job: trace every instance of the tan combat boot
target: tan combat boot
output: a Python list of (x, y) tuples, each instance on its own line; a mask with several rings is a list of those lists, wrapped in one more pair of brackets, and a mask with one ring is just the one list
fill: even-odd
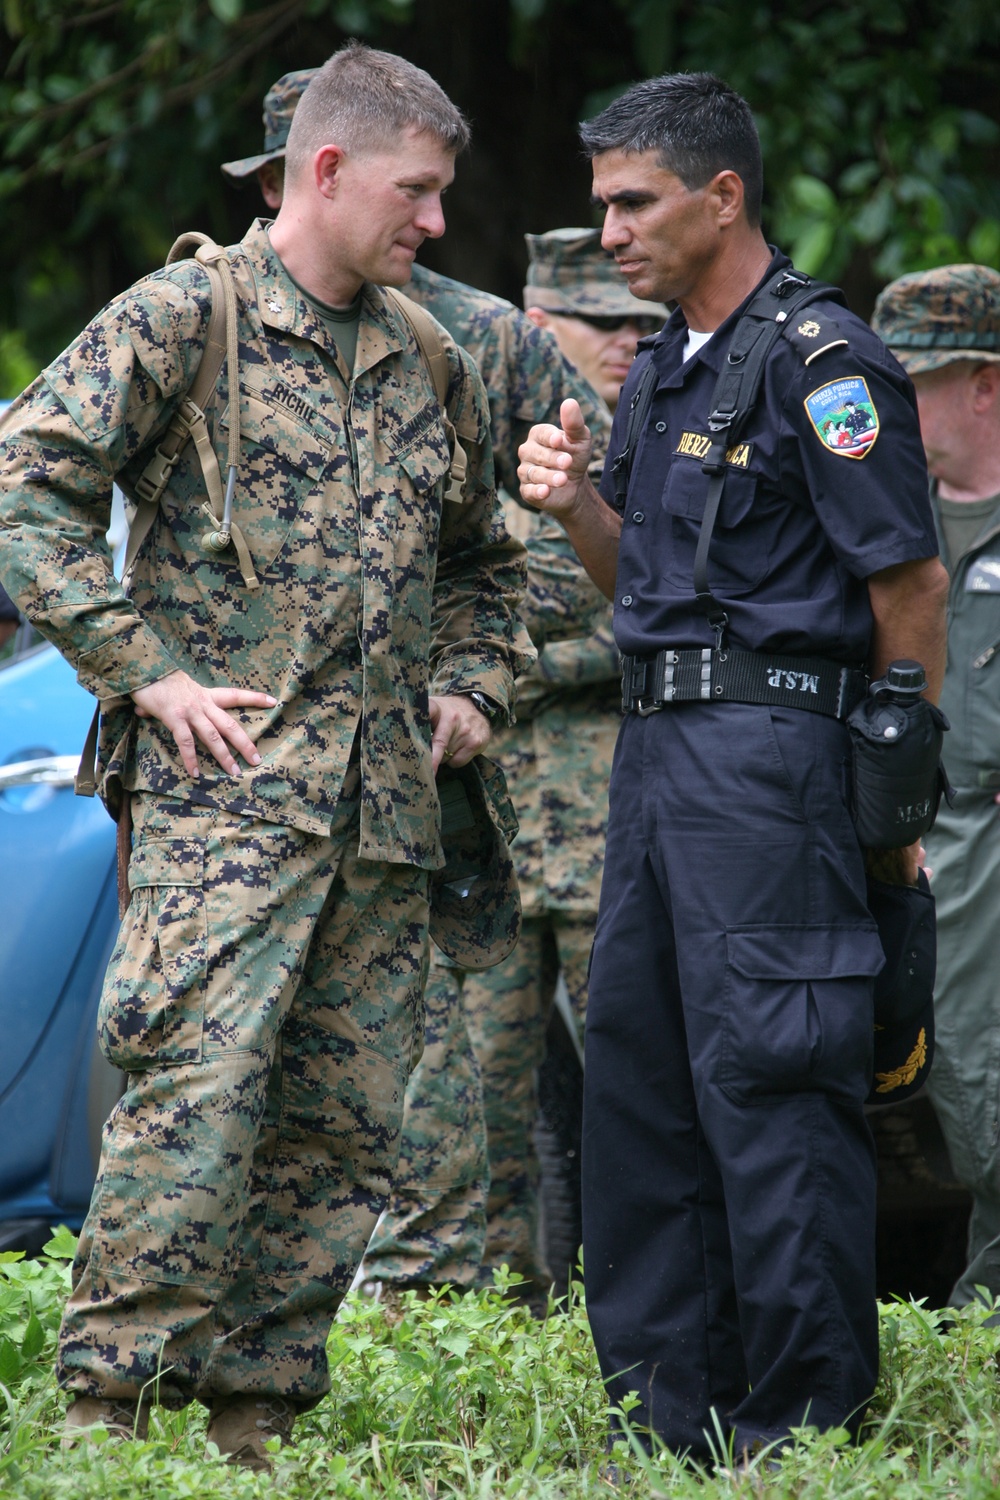
[(289, 1444), (297, 1410), (293, 1402), (277, 1394), (248, 1393), (213, 1398), (210, 1409), (207, 1438), (231, 1464), (257, 1471), (268, 1471), (272, 1466), (272, 1458), (263, 1444), (277, 1435), (284, 1444)]
[(61, 1444), (62, 1449), (68, 1449), (81, 1440), (90, 1441), (94, 1427), (103, 1427), (107, 1432), (110, 1439), (128, 1440), (135, 1438), (144, 1442), (148, 1433), (149, 1405), (144, 1402), (141, 1407), (137, 1401), (117, 1398), (100, 1398), (76, 1395), (67, 1409)]

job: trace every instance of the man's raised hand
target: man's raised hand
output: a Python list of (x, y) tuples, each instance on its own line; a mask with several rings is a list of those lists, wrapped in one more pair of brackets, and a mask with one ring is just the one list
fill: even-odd
[(532, 427), (525, 443), (520, 446), (518, 474), (522, 499), (534, 508), (548, 511), (562, 518), (575, 507), (582, 489), (588, 486), (587, 471), (592, 452), (592, 438), (577, 400), (567, 398), (560, 407), (560, 426), (541, 424)]

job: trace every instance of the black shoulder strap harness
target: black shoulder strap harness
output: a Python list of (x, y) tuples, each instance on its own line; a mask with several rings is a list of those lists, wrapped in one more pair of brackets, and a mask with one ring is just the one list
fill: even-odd
[[(808, 304), (820, 299), (846, 303), (842, 291), (788, 267), (772, 274), (749, 303), (734, 328), (727, 355), (715, 385), (709, 418), (711, 445), (701, 465), (709, 484), (694, 565), (694, 587), (697, 604), (711, 624), (719, 649), (729, 618), (709, 589), (707, 573), (708, 554), (725, 484), (727, 454), (738, 440), (757, 399), (767, 358), (777, 337), (784, 334), (809, 363), (831, 348), (848, 343), (832, 321), (816, 316), (796, 325), (793, 317)], [(644, 432), (657, 382), (657, 372), (651, 359), (644, 369), (630, 405), (624, 448), (613, 461), (612, 472), (618, 508), (624, 509), (636, 447)]]

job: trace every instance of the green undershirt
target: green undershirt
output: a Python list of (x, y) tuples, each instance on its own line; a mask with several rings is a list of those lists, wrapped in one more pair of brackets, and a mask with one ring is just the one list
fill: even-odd
[(349, 371), (353, 371), (358, 338), (362, 297), (360, 289), (350, 305), (342, 308), (322, 302), (299, 283), (284, 264), (280, 262), (286, 274), (326, 329)]

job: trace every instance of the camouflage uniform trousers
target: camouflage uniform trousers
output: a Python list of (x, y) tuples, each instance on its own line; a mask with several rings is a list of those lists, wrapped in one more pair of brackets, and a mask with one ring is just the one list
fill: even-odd
[(389, 1203), (366, 1252), (362, 1277), (412, 1284), (445, 1282), (468, 1287), (477, 1281), (485, 1245), (489, 1170), (481, 1072), (468, 1030), (462, 988), (476, 976), (455, 966), (432, 944), (429, 976), (424, 996), (424, 1051), (406, 1086), (400, 1158)]
[(146, 794), (135, 797), (131, 897), (98, 1012), (101, 1048), (128, 1076), (128, 1087), (105, 1127), (101, 1165), (72, 1273), (72, 1291), (61, 1328), (58, 1373), (61, 1384), (83, 1394), (132, 1399), (159, 1374), (158, 1397), (167, 1406), (234, 1392), (279, 1393), (312, 1405), (330, 1388), (324, 1342), (388, 1192), (397, 1157), (405, 1081), (421, 1042), (421, 994), (426, 975), (427, 872), (356, 857), (358, 803), (349, 803), (330, 838)]
[[(482, 972), (456, 970), (434, 960), (425, 1000), (428, 1017), (435, 1014), (423, 1055), (407, 1087), (401, 1155), (390, 1202), (365, 1257), (364, 1276), (388, 1282), (476, 1284), (493, 1268), (503, 1264), (546, 1287), (550, 1275), (540, 1252), (538, 1204), (539, 1165), (532, 1136), (538, 1107), (537, 1080), (558, 975), (561, 969), (581, 1037), (586, 1009), (588, 967), (596, 918), (590, 914), (555, 911), (524, 919), (519, 945), (506, 961)], [(475, 1079), (469, 1055), (479, 1068), (487, 1139), (488, 1171), (482, 1165)], [(481, 1238), (482, 1201), (487, 1192), (485, 1244)]]

